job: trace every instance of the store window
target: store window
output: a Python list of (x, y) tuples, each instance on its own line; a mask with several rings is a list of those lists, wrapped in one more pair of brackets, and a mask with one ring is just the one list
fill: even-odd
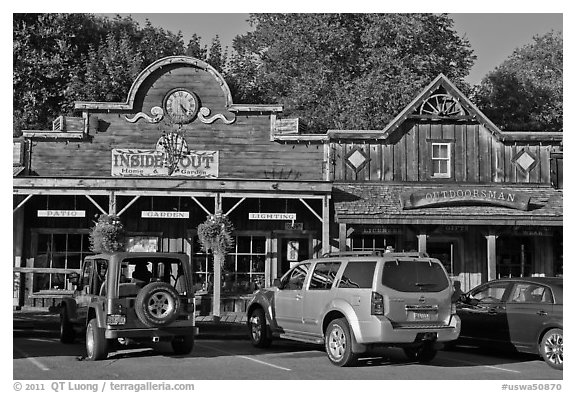
[(387, 246), (395, 247), (394, 236), (374, 235), (362, 235), (358, 236), (351, 236), (351, 251), (385, 251)]
[(240, 293), (251, 293), (255, 290), (264, 286), (266, 251), (265, 252), (266, 238), (263, 236), (235, 236), (235, 248), (227, 255), (223, 271), (223, 292)]
[(85, 256), (94, 254), (90, 250), (89, 234), (65, 233), (50, 233), (46, 234), (38, 234), (37, 251), (34, 262), (34, 268), (51, 269), (53, 272), (34, 273), (34, 283), (33, 288), (34, 292), (45, 290), (73, 289), (71, 284), (67, 279), (71, 269), (80, 269), (81, 263)]
[[(222, 272), (222, 294), (231, 293), (237, 294), (242, 293), (252, 293), (257, 289), (263, 287), (265, 282), (266, 240), (264, 236), (241, 236), (235, 236), (234, 248), (230, 251), (226, 257)], [(213, 256), (202, 251), (199, 245), (198, 238), (196, 235), (194, 241), (196, 248), (193, 252), (192, 259), (194, 275), (194, 283), (196, 290), (201, 290), (212, 291), (213, 285)]]
[(433, 178), (451, 178), (451, 143), (446, 143), (432, 142), (431, 145), (432, 174)]

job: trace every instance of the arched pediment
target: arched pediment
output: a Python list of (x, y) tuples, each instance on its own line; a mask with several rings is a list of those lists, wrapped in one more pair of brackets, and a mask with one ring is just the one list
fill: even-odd
[(124, 110), (129, 111), (133, 109), (137, 94), (140, 89), (148, 77), (163, 67), (177, 65), (186, 65), (206, 71), (215, 79), (222, 90), (224, 94), (226, 107), (230, 108), (233, 104), (231, 93), (229, 88), (226, 82), (220, 73), (213, 67), (204, 61), (188, 56), (170, 56), (157, 60), (144, 69), (135, 79), (129, 91), (125, 102), (89, 102), (79, 101), (75, 103), (75, 109), (79, 110), (88, 109), (113, 110)]

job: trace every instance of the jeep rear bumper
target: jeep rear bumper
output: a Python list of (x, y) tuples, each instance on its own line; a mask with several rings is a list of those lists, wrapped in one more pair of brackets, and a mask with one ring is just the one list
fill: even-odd
[(155, 337), (162, 338), (180, 336), (198, 335), (198, 327), (187, 326), (183, 327), (152, 328), (116, 329), (109, 329), (105, 330), (105, 339), (130, 338), (136, 338)]

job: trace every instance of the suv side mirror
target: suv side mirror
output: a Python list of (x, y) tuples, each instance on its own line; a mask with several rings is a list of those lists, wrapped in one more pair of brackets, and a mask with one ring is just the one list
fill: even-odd
[(280, 280), (279, 278), (275, 278), (273, 281), (273, 284), (271, 284), (275, 287), (278, 287), (279, 289), (280, 285)]

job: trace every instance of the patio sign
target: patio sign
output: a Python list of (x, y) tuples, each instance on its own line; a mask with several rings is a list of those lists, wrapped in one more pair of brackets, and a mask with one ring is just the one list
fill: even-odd
[(528, 208), (530, 196), (518, 191), (493, 187), (443, 187), (443, 188), (419, 190), (411, 192), (407, 192), (400, 195), (400, 204), (404, 210), (426, 207), (456, 206), (461, 205), (488, 205), (501, 206), (526, 211)]
[(38, 210), (37, 215), (39, 217), (62, 218), (73, 218), (77, 217), (80, 218), (85, 217), (85, 210)]

